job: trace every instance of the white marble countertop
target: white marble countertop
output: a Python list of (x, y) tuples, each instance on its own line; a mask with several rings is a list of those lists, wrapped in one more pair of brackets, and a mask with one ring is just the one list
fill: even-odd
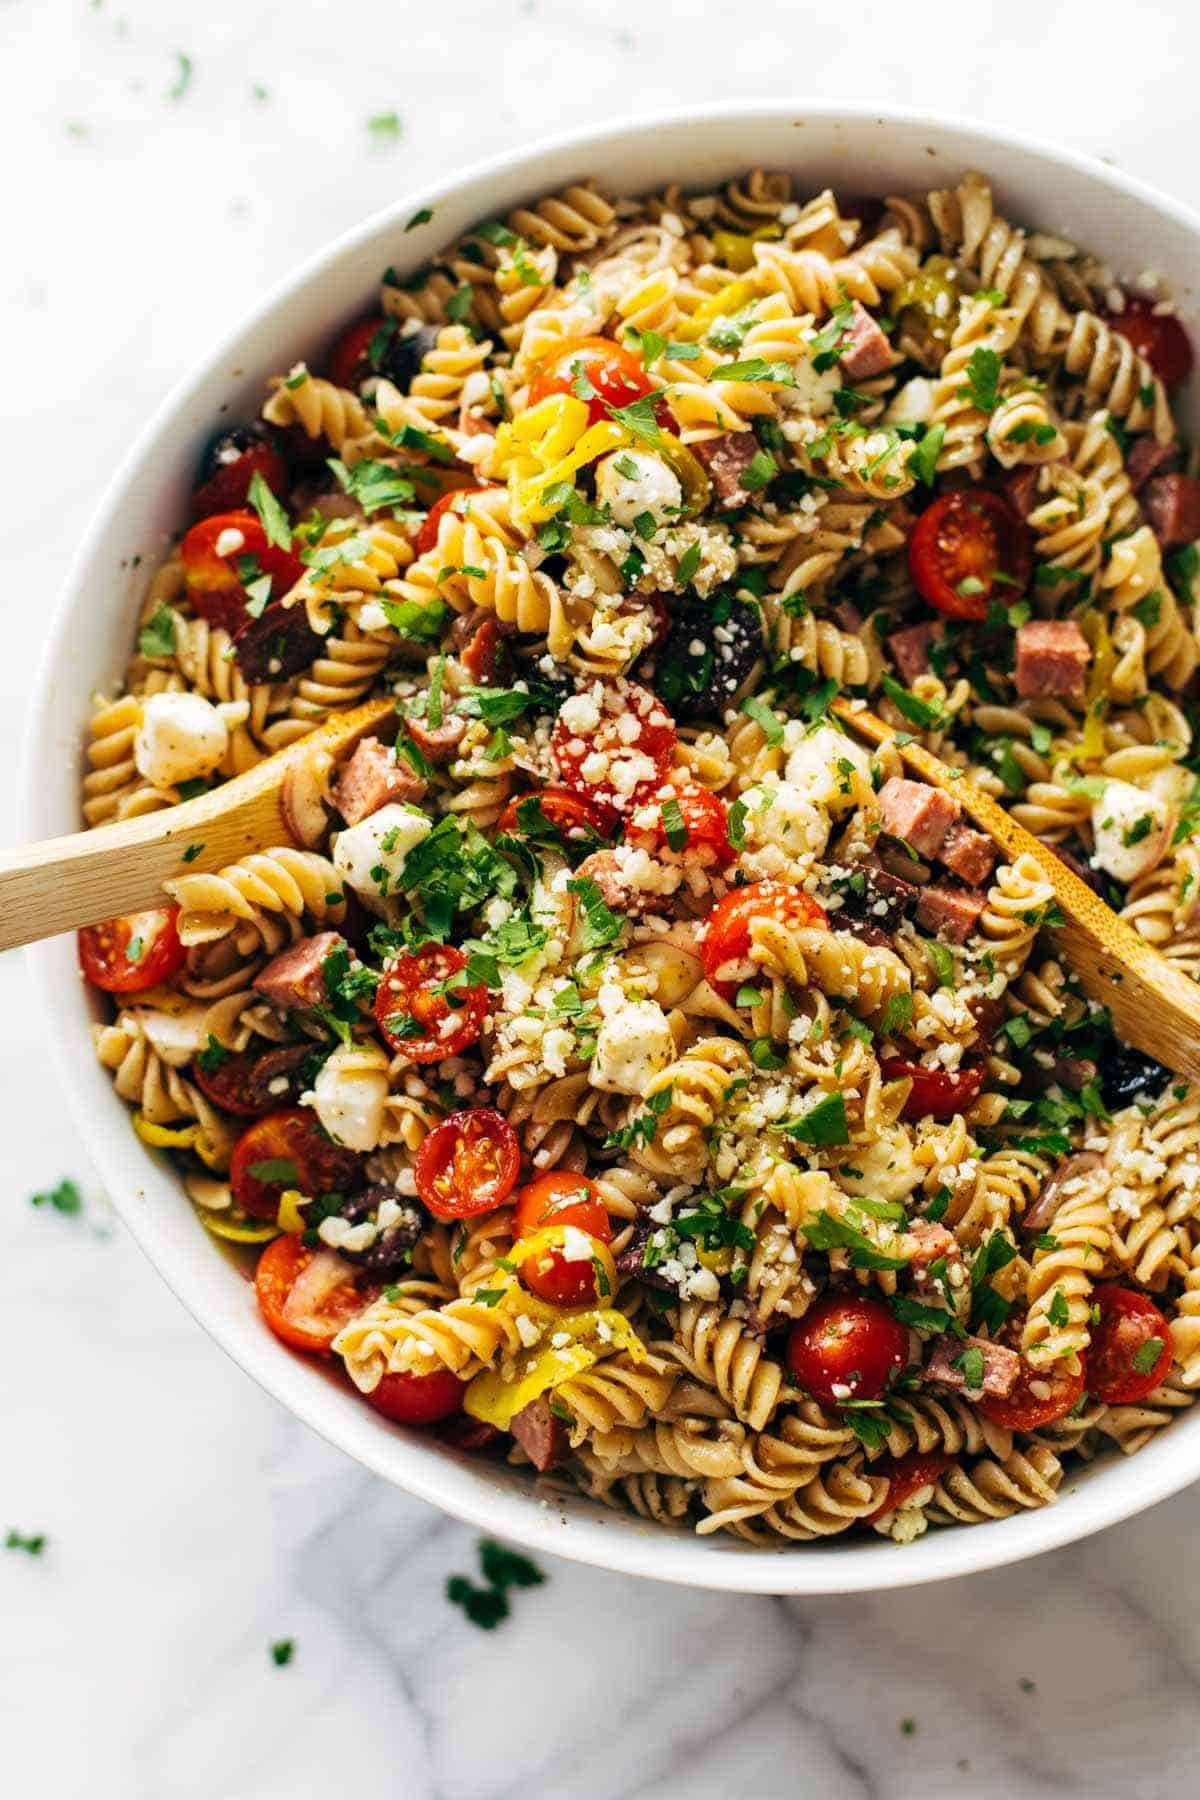
[[(47, 1800), (268, 1800), (354, 1792), (407, 1799), (721, 1796), (736, 1788), (769, 1796), (1163, 1796), (1192, 1791), (1200, 1720), (1200, 1575), (1191, 1552), (1200, 1512), (1197, 1490), (1095, 1540), (1018, 1569), (889, 1596), (787, 1602), (672, 1590), (553, 1561), (499, 1633), (479, 1633), (442, 1596), (448, 1572), (474, 1572), (474, 1534), (368, 1476), (280, 1411), (209, 1343), (114, 1222), (46, 1073), (20, 957), (0, 961), (0, 1082), (6, 1125), (0, 1328), (0, 1532), (46, 1533), (43, 1555), (0, 1552), (0, 1787)], [(719, 0), (489, 0), (489, 4), (240, 0), (196, 9), (180, 0), (0, 0), (0, 165), (5, 169), (4, 252), (0, 262), (6, 652), (0, 660), (0, 743), (16, 759), (30, 668), (74, 542), (131, 434), (170, 384), (262, 289), (335, 232), (431, 174), (533, 135), (687, 100), (783, 93), (904, 101), (1062, 138), (1200, 202), (1193, 143), (1200, 14), (1144, 0), (1125, 44), (1091, 0), (823, 7)], [(87, 1195), (82, 1219), (29, 1205), (29, 1196), (70, 1174)], [(400, 139), (372, 139), (367, 118), (397, 109)], [(0, 841), (15, 831), (10, 783), (0, 791)], [(171, 99), (183, 52), (193, 64), (187, 91)], [(291, 1665), (274, 1667), (270, 1644), (295, 1641)]]

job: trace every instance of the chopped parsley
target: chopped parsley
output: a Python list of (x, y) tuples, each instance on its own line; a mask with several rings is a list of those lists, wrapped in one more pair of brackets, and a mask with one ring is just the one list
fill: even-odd
[(849, 1136), (843, 1096), (840, 1091), (823, 1095), (793, 1118), (777, 1122), (773, 1128), (801, 1142), (816, 1146), (838, 1145), (847, 1142)]
[(31, 1195), (31, 1204), (36, 1207), (48, 1206), (59, 1213), (70, 1216), (78, 1215), (82, 1210), (83, 1203), (80, 1191), (76, 1183), (69, 1178), (64, 1178), (49, 1190)]
[(140, 653), (149, 658), (173, 657), (176, 646), (176, 624), (174, 611), (164, 602), (156, 610), (147, 624), (139, 633), (138, 644)]
[(447, 1600), (461, 1608), (468, 1619), (482, 1629), (493, 1630), (510, 1614), (508, 1592), (513, 1589), (528, 1589), (544, 1583), (546, 1577), (530, 1559), (491, 1540), (481, 1540), (479, 1546), (480, 1567), (486, 1585), (481, 1586), (462, 1575), (450, 1575), (446, 1584)]
[(289, 1665), (293, 1660), (295, 1649), (294, 1640), (289, 1638), (275, 1641), (270, 1647), (270, 1653), (273, 1664), (277, 1667), (283, 1667)]
[(1135, 1372), (1142, 1375), (1149, 1374), (1155, 1367), (1163, 1351), (1164, 1341), (1156, 1336), (1148, 1339), (1139, 1346), (1132, 1356), (1132, 1366)]
[(45, 1534), (24, 1535), (14, 1529), (10, 1529), (5, 1536), (5, 1549), (18, 1550), (35, 1557), (41, 1555), (48, 1540)]

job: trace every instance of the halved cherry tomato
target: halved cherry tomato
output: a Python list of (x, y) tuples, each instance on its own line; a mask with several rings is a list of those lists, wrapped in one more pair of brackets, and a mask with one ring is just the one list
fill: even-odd
[(816, 1302), (789, 1333), (786, 1363), (799, 1382), (814, 1398), (833, 1405), (842, 1400), (878, 1399), (893, 1377), (907, 1364), (909, 1333), (883, 1301), (856, 1293), (831, 1293)]
[(254, 1218), (275, 1219), (283, 1192), (293, 1188), (310, 1197), (332, 1192), (349, 1192), (358, 1183), (361, 1155), (335, 1144), (324, 1131), (315, 1113), (304, 1107), (283, 1109), (256, 1121), (239, 1138), (233, 1150), (230, 1167), (230, 1182), (235, 1199), (244, 1212)]
[(286, 491), (287, 473), (284, 461), (264, 426), (238, 427), (221, 433), (209, 445), (202, 467), (202, 479), (191, 499), (191, 517), (196, 520), (244, 507), (255, 474), (260, 474), (268, 487), (279, 497)]
[(889, 1483), (884, 1501), (869, 1517), (869, 1522), (906, 1505), (910, 1499), (924, 1488), (936, 1482), (951, 1465), (951, 1457), (943, 1453), (924, 1453), (914, 1451), (890, 1461), (873, 1465), (871, 1469), (872, 1476), (885, 1476)]
[(1072, 1411), (1084, 1391), (1083, 1373), (1072, 1374), (1055, 1370), (1035, 1370), (1023, 1361), (1018, 1380), (1007, 1397), (985, 1395), (974, 1404), (992, 1422), (1008, 1430), (1033, 1431), (1062, 1418)]
[(924, 598), (944, 616), (964, 620), (983, 621), (993, 597), (1007, 605), (1021, 598), (1033, 571), (1029, 528), (1002, 495), (989, 489), (977, 488), (945, 494), (922, 512), (908, 540), (908, 561), (913, 580)]
[(407, 1425), (431, 1425), (446, 1419), (460, 1410), (465, 1384), (447, 1369), (435, 1369), (426, 1374), (394, 1372), (385, 1374), (373, 1391), (365, 1396), (369, 1404), (391, 1421)]
[(255, 1290), (259, 1308), (268, 1326), (281, 1340), (295, 1348), (314, 1354), (328, 1353), (336, 1335), (349, 1320), (366, 1307), (379, 1291), (377, 1287), (361, 1289), (354, 1284), (354, 1269), (331, 1251), (307, 1248), (296, 1236), (282, 1235), (271, 1242), (260, 1256), (255, 1275)]
[(508, 802), (499, 818), (497, 829), (501, 833), (523, 835), (522, 810), (528, 802), (536, 802), (546, 820), (566, 840), (580, 833), (576, 841), (587, 841), (587, 832), (594, 832), (601, 836), (609, 836), (616, 823), (613, 811), (564, 788), (542, 788), (516, 797)]
[(86, 978), (96, 986), (110, 993), (137, 993), (169, 980), (185, 964), (187, 953), (177, 934), (178, 907), (122, 916), (80, 930), (77, 935), (79, 964)]
[(657, 696), (647, 688), (622, 677), (613, 682), (598, 685), (598, 722), (585, 729), (578, 727), (576, 711), (560, 713), (552, 734), (552, 753), (564, 784), (587, 799), (609, 805), (624, 814), (651, 798), (666, 778), (678, 740), (674, 722)]
[(418, 1196), (435, 1217), (446, 1220), (470, 1217), (498, 1206), (514, 1189), (520, 1168), (520, 1150), (515, 1131), (501, 1113), (489, 1108), (473, 1108), (452, 1114), (423, 1139), (413, 1167)]
[[(641, 839), (657, 855), (677, 854), (686, 860), (698, 861), (704, 865), (726, 864), (733, 859), (734, 852), (728, 838), (727, 811), (724, 801), (710, 789), (698, 785), (682, 784), (668, 788), (638, 809), (627, 834), (631, 843), (640, 848)], [(678, 843), (678, 822), (671, 825), (664, 821), (663, 809), (672, 798), (677, 802), (684, 838)], [(676, 837), (676, 844), (671, 843), (672, 830)]]
[(410, 955), (402, 955), (386, 963), (377, 990), (375, 1009), (379, 1029), (390, 1046), (415, 1063), (431, 1063), (459, 1054), (478, 1039), (490, 1005), (486, 984), (456, 985), (446, 992), (445, 986), (466, 967), (466, 956), (454, 946), (429, 944)]
[(233, 632), (246, 623), (245, 586), (238, 566), (240, 557), (251, 557), (257, 575), (271, 576), (271, 599), (280, 599), (301, 577), (305, 569), (297, 557), (269, 543), (262, 525), (254, 512), (239, 510), (204, 518), (186, 533), (179, 548), (190, 602), (194, 610), (209, 621)]
[(442, 518), (460, 494), (485, 491), (483, 486), (472, 478), (465, 478), (461, 483), (441, 494), (429, 510), (419, 529), (415, 542), (415, 548), (419, 557), (433, 550), (436, 546)]
[(772, 918), (797, 927), (828, 927), (828, 916), (818, 902), (803, 890), (777, 882), (764, 881), (733, 890), (722, 898), (708, 915), (700, 945), (701, 962), (710, 984), (722, 998), (732, 999), (740, 981), (737, 973), (722, 975), (720, 970), (747, 959), (751, 943), (751, 924), (757, 918)]
[[(514, 1227), (516, 1238), (530, 1236), (549, 1225), (571, 1226), (607, 1245), (613, 1236), (608, 1214), (595, 1184), (583, 1176), (564, 1170), (543, 1173), (520, 1190), (516, 1204)], [(598, 1295), (596, 1273), (590, 1261), (566, 1260), (560, 1248), (550, 1247), (525, 1259), (520, 1268), (520, 1280), (531, 1291), (552, 1305), (567, 1307), (584, 1305), (609, 1296)]]
[(1127, 1404), (1142, 1400), (1166, 1379), (1173, 1361), (1172, 1342), (1166, 1318), (1149, 1298), (1119, 1284), (1107, 1283), (1096, 1287), (1091, 1298), (1100, 1311), (1085, 1359), (1085, 1380), (1088, 1393), (1108, 1405)]
[(376, 334), (385, 327), (386, 321), (380, 314), (361, 320), (350, 326), (335, 343), (327, 360), (328, 378), (338, 387), (357, 390), (360, 383), (372, 372), (368, 354), (369, 347)]
[[(553, 394), (574, 394), (586, 400), (590, 424), (610, 418), (610, 409), (625, 406), (653, 392), (653, 385), (640, 358), (631, 350), (605, 337), (586, 336), (568, 341), (544, 361), (530, 383), (528, 405), (532, 407)], [(675, 423), (663, 402), (659, 423), (665, 429), (674, 429)]]
[(980, 1094), (985, 1076), (983, 1064), (953, 1070), (933, 1069), (899, 1058), (883, 1058), (880, 1065), (885, 1080), (911, 1079), (913, 1085), (905, 1102), (902, 1117), (908, 1121), (926, 1117), (949, 1119), (966, 1111)]
[(1155, 301), (1143, 296), (1127, 296), (1123, 311), (1105, 315), (1110, 326), (1129, 341), (1138, 353), (1144, 357), (1166, 387), (1175, 387), (1188, 378), (1194, 365), (1194, 356), (1188, 332), (1174, 315), (1155, 313)]

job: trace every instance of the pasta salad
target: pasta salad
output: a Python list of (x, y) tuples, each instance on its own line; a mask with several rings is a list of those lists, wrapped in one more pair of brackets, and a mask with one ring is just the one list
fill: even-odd
[(82, 804), (92, 826), (170, 806), (248, 768), (369, 695), (395, 699), (386, 723), (336, 762), (314, 742), (295, 756), (284, 798), (292, 840), (205, 872), (202, 844), (184, 845), (161, 910), (82, 931), (82, 969), (113, 1001), (95, 1044), (144, 1141), (168, 1153), (204, 1226), (250, 1254), (264, 1324), (299, 1352), (338, 1360), (352, 1389), (387, 1418), (653, 1519), (770, 1546), (868, 1529), (901, 1543), (934, 1526), (992, 1520), (1054, 1501), (1069, 1458), (1141, 1447), (1200, 1387), (1200, 1097), (1118, 1040), (1055, 952), (1053, 893), (1032, 859), (1003, 865), (948, 793), (905, 777), (896, 741), (868, 750), (830, 706), (849, 696), (983, 785), (1183, 969), (1200, 979), (1194, 695), (1200, 484), (1168, 398), (1192, 368), (1189, 338), (1151, 275), (1129, 290), (1077, 245), (1010, 225), (980, 174), (925, 196), (795, 199), (787, 176), (755, 172), (710, 194), (612, 198), (586, 182), (479, 226), (411, 278), (385, 273), (377, 310), (272, 382), (259, 420), (221, 431), (205, 454), (186, 527), (150, 581), (128, 678), (91, 719)]

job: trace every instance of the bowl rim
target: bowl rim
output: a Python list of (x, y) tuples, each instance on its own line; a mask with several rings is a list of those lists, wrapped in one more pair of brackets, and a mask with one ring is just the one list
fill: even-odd
[[(477, 1528), (496, 1533), (528, 1548), (605, 1569), (687, 1586), (737, 1593), (802, 1595), (899, 1589), (995, 1568), (1053, 1550), (1129, 1518), (1200, 1478), (1200, 1431), (1168, 1458), (1149, 1459), (1141, 1483), (1102, 1476), (1090, 1482), (1088, 1506), (1076, 1508), (1065, 1493), (1060, 1504), (992, 1523), (982, 1532), (960, 1528), (937, 1532), (937, 1554), (893, 1556), (874, 1545), (827, 1550), (800, 1546), (712, 1554), (716, 1545), (593, 1508), (559, 1532), (561, 1506), (532, 1489), (517, 1492), (455, 1483), (446, 1473), (455, 1465), (441, 1456), (426, 1456), (412, 1440), (376, 1434), (374, 1414), (350, 1404), (331, 1405), (298, 1362), (264, 1335), (261, 1349), (234, 1344), (235, 1327), (189, 1288), (186, 1270), (164, 1254), (150, 1215), (127, 1197), (139, 1187), (133, 1160), (146, 1154), (130, 1132), (127, 1155), (99, 1126), (78, 1069), (78, 1035), (60, 1002), (61, 976), (51, 941), (33, 946), (28, 956), (45, 1026), (74, 1120), (119, 1215), (157, 1272), (206, 1332), (257, 1384), (322, 1437), (385, 1480)], [(380, 233), (401, 227), (411, 215), (494, 179), (527, 171), (533, 193), (540, 159), (569, 152), (602, 154), (626, 140), (685, 124), (700, 129), (721, 121), (904, 124), (974, 140), (981, 152), (1018, 150), (1053, 167), (1065, 166), (1184, 228), (1200, 244), (1200, 214), (1136, 176), (1034, 134), (891, 103), (771, 98), (674, 106), (546, 137), (482, 158), (402, 194), (305, 258), (272, 286), (176, 382), (136, 435), (107, 482), (69, 566), (40, 658), (26, 716), (18, 793), (18, 830), (25, 841), (37, 833), (39, 746), (48, 741), (52, 691), (95, 555), (131, 474), (154, 442), (251, 332), (282, 310), (313, 278)], [(401, 1474), (382, 1446), (398, 1442), (408, 1449)]]

